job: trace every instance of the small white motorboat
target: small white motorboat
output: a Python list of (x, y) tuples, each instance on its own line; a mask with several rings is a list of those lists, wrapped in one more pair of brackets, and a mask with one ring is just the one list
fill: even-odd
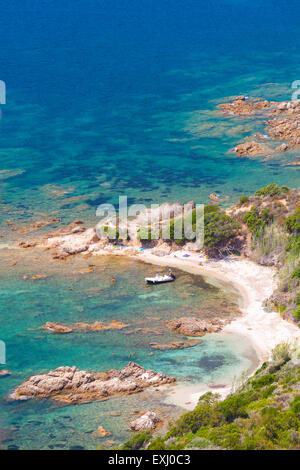
[(175, 281), (176, 277), (172, 272), (173, 271), (169, 270), (169, 274), (162, 275), (156, 274), (156, 276), (155, 277), (151, 277), (145, 278), (145, 281), (149, 284), (157, 284), (171, 282)]

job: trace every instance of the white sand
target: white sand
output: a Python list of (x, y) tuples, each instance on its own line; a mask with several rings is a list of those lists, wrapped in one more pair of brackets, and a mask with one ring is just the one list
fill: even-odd
[[(279, 343), (288, 341), (292, 343), (300, 338), (300, 330), (297, 326), (282, 319), (279, 313), (266, 311), (263, 307), (263, 301), (271, 295), (276, 286), (275, 271), (271, 268), (258, 265), (248, 260), (236, 257), (224, 260), (210, 261), (192, 252), (176, 252), (163, 257), (152, 255), (149, 249), (138, 254), (138, 258), (146, 262), (159, 265), (174, 267), (197, 274), (207, 275), (232, 285), (240, 292), (242, 301), (240, 306), (243, 316), (239, 317), (224, 328), (223, 333), (229, 333), (245, 337), (251, 341), (261, 363), (270, 359), (272, 349)], [(222, 388), (213, 390), (203, 384), (189, 386), (183, 385), (175, 386), (167, 401), (192, 410), (197, 403), (199, 396), (209, 390), (219, 393), (224, 397), (231, 391), (231, 386), (226, 386)], [(183, 257), (183, 254), (189, 254), (189, 257)]]

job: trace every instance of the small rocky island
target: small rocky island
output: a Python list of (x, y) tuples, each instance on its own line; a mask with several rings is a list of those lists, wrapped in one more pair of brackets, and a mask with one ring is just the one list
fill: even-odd
[(14, 400), (24, 400), (32, 398), (51, 398), (56, 401), (66, 404), (87, 403), (94, 401), (98, 401), (105, 400), (112, 396), (139, 392), (150, 386), (156, 386), (165, 384), (174, 383), (176, 379), (159, 372), (155, 372), (151, 370), (147, 370), (136, 363), (130, 362), (126, 367), (120, 370), (112, 369), (107, 371), (95, 373), (80, 370), (75, 367), (60, 367), (45, 374), (37, 375), (31, 377), (22, 384), (11, 394), (10, 398)]
[(121, 330), (128, 327), (129, 325), (123, 323), (116, 320), (113, 320), (108, 324), (98, 321), (92, 322), (94, 323), (77, 322), (73, 324), (69, 325), (59, 322), (46, 322), (41, 328), (50, 332), (60, 334), (65, 334), (73, 332), (84, 331), (95, 331), (99, 332), (100, 331)]

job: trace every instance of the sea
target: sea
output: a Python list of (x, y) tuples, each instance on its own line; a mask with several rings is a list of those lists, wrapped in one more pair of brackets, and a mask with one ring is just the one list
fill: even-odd
[[(119, 445), (132, 435), (127, 427), (137, 414), (150, 409), (159, 413), (166, 424), (184, 411), (183, 407), (171, 405), (167, 398), (173, 392), (170, 387), (83, 405), (62, 406), (50, 400), (10, 401), (9, 396), (12, 390), (30, 376), (67, 365), (93, 371), (123, 368), (131, 359), (143, 366), (177, 377), (178, 382), (220, 385), (238, 381), (242, 374), (254, 367), (258, 360), (251, 344), (234, 336), (205, 335), (195, 347), (178, 350), (151, 349), (150, 343), (166, 344), (179, 338), (165, 327), (171, 318), (196, 315), (202, 318), (239, 316), (240, 299), (234, 288), (213, 279), (176, 270), (178, 280), (173, 285), (146, 287), (143, 279), (158, 269), (136, 260), (115, 257), (96, 258), (93, 272), (81, 274), (88, 261), (74, 258), (65, 263), (54, 261), (48, 254), (12, 248), (13, 241), (21, 237), (22, 228), (38, 221), (59, 218), (63, 226), (78, 218), (89, 224), (97, 222), (96, 209), (101, 204), (118, 204), (119, 196), (127, 196), (129, 204), (160, 204), (164, 202), (187, 202), (208, 203), (210, 192), (219, 193), (224, 208), (272, 182), (293, 187), (299, 186), (299, 169), (285, 164), (296, 159), (297, 150), (270, 157), (239, 158), (230, 150), (245, 137), (264, 130), (265, 122), (223, 116), (217, 106), (232, 96), (243, 95), (281, 101), (294, 97), (300, 78), (300, 5), (298, 0), (81, 0), (11, 0), (1, 3), (0, 18), (0, 210), (0, 340), (6, 344), (6, 361), (0, 368), (11, 370), (11, 376), (0, 378), (0, 447), (4, 449), (85, 449), (108, 448)], [(47, 322), (108, 321), (114, 319), (129, 324), (125, 330), (54, 335), (40, 328)], [(95, 430), (101, 425), (112, 434), (102, 440)], [(31, 281), (30, 275), (45, 274), (45, 279)]]

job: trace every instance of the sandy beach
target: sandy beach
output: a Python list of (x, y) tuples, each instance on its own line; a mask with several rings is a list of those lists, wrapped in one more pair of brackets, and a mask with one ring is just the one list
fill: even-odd
[[(146, 250), (135, 256), (145, 262), (162, 266), (175, 267), (196, 274), (206, 275), (231, 285), (239, 292), (241, 301), (240, 308), (243, 315), (239, 317), (226, 326), (221, 334), (233, 334), (250, 340), (257, 354), (260, 364), (270, 359), (272, 349), (278, 344), (284, 342), (294, 342), (300, 340), (300, 331), (297, 326), (282, 319), (279, 313), (266, 311), (263, 307), (263, 301), (271, 295), (275, 288), (277, 282), (275, 269), (268, 267), (262, 266), (243, 258), (234, 257), (220, 260), (209, 260), (197, 253), (185, 251), (172, 253), (163, 257), (154, 256), (150, 250)], [(172, 403), (187, 409), (194, 409), (200, 395), (208, 391), (213, 391), (218, 393), (223, 397), (227, 396), (232, 389), (232, 383), (214, 390), (203, 384), (197, 385), (179, 385), (175, 388), (167, 399), (168, 403)]]

